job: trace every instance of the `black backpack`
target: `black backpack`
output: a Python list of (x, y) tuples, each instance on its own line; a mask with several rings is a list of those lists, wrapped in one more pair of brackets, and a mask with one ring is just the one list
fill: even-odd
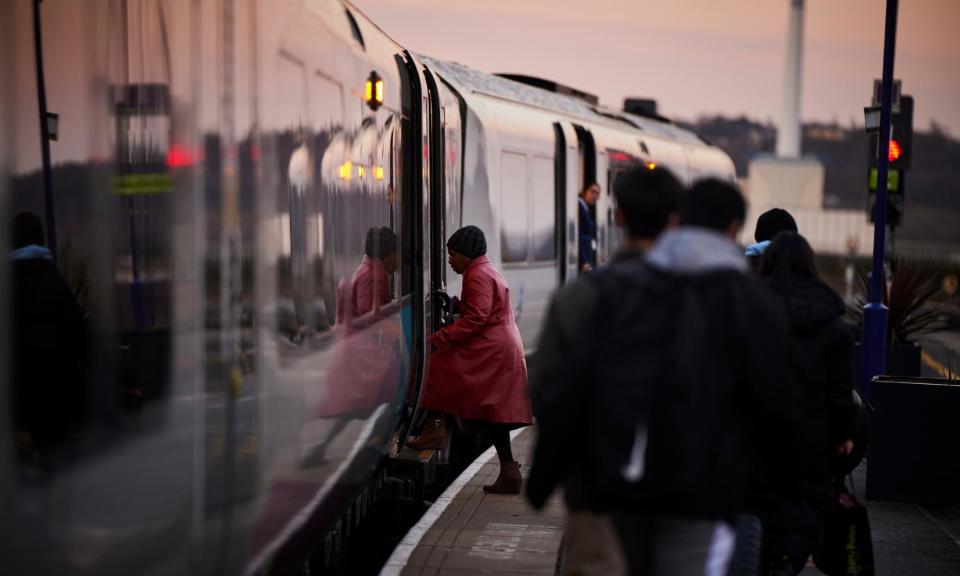
[(689, 420), (697, 417), (701, 395), (698, 391), (704, 366), (696, 360), (708, 342), (706, 315), (703, 311), (697, 293), (698, 278), (668, 272), (635, 260), (615, 264), (587, 275), (588, 281), (594, 284), (600, 299), (590, 330), (583, 335), (584, 341), (577, 346), (590, 360), (582, 377), (590, 380), (585, 400), (589, 430), (583, 435), (589, 445), (583, 447), (588, 455), (587, 482), (595, 488), (595, 502), (599, 508), (650, 507), (651, 501), (666, 494), (682, 494), (702, 481), (695, 463), (683, 462), (700, 454), (700, 438)]

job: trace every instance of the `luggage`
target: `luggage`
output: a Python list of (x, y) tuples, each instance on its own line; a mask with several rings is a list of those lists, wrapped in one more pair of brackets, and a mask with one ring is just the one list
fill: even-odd
[(817, 545), (814, 552), (814, 560), (818, 569), (830, 576), (872, 576), (874, 572), (874, 562), (870, 528), (866, 509), (848, 490), (844, 482), (840, 482), (821, 520)]

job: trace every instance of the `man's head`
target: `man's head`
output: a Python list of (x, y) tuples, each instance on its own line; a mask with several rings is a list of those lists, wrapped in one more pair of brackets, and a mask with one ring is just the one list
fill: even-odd
[(17, 249), (25, 246), (32, 245), (44, 246), (45, 242), (42, 224), (39, 217), (29, 212), (21, 212), (16, 215), (13, 222), (13, 248)]
[(461, 274), (466, 270), (472, 260), (486, 254), (487, 248), (484, 234), (481, 229), (472, 225), (460, 228), (447, 241), (448, 255), (448, 261), (451, 267), (456, 273)]
[(746, 209), (745, 201), (739, 191), (732, 184), (717, 179), (711, 178), (696, 182), (683, 197), (680, 208), (680, 225), (702, 227), (722, 233), (734, 241), (743, 226)]
[(585, 186), (580, 195), (588, 205), (592, 206), (595, 205), (600, 195), (600, 186), (595, 182), (593, 182)]
[(371, 227), (367, 233), (365, 243), (365, 252), (366, 256), (374, 260), (382, 260), (388, 272), (392, 272), (396, 270), (397, 257), (396, 253), (397, 249), (397, 239), (396, 235), (390, 228), (384, 227)]
[(669, 170), (662, 168), (649, 169), (645, 167), (637, 167), (618, 179), (614, 192), (617, 204), (616, 223), (625, 228), (629, 239), (639, 241), (652, 241), (669, 226), (676, 224), (677, 215), (682, 187), (679, 182)]
[(781, 232), (798, 232), (797, 224), (791, 214), (782, 208), (774, 208), (762, 213), (758, 219), (755, 231), (755, 241), (759, 243), (768, 240), (772, 240)]

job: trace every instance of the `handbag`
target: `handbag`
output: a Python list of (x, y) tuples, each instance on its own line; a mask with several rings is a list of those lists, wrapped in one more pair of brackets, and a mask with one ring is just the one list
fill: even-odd
[(821, 518), (816, 546), (814, 552), (814, 561), (818, 569), (830, 576), (872, 576), (875, 570), (872, 543), (867, 510), (847, 488), (846, 484), (842, 479), (836, 487), (833, 495)]

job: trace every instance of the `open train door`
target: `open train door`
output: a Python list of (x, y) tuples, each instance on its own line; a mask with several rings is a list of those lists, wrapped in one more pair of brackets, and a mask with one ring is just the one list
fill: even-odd
[(577, 217), (578, 213), (578, 197), (580, 182), (580, 160), (577, 133), (571, 126), (556, 121), (554, 125), (555, 139), (555, 154), (556, 234), (558, 261), (558, 284), (562, 285), (576, 277), (578, 269)]
[(409, 386), (399, 437), (401, 443), (417, 417), (417, 409), (426, 372), (429, 334), (429, 323), (426, 290), (430, 286), (429, 269), (425, 256), (430, 253), (430, 235), (428, 230), (430, 202), (430, 180), (425, 161), (429, 156), (429, 126), (430, 108), (418, 65), (406, 50), (396, 58), (401, 79), (402, 109), (400, 128), (400, 150), (401, 236), (400, 241), (407, 256), (404, 268), (400, 271), (401, 293), (411, 295), (410, 307), (404, 307), (402, 320), (411, 360), (409, 368)]
[[(572, 124), (577, 138), (578, 154), (578, 176), (574, 181), (577, 187), (572, 200), (568, 199), (568, 210), (575, 224), (575, 232), (572, 236), (572, 240), (576, 248), (575, 252), (576, 256), (573, 264), (574, 274), (568, 276), (568, 280), (580, 272), (579, 262), (580, 258), (578, 238), (579, 234), (579, 202), (578, 195), (588, 184), (597, 182), (597, 155), (595, 142), (592, 133), (587, 129), (577, 124)], [(589, 209), (596, 225), (598, 236), (594, 238), (597, 246), (598, 259), (601, 253), (599, 241), (600, 223), (598, 207), (594, 206)]]

